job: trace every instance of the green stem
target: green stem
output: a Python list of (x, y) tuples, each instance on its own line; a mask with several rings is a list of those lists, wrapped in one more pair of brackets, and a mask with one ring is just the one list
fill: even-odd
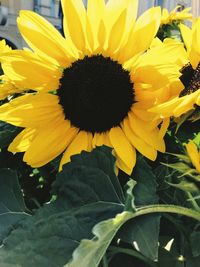
[(132, 218), (152, 213), (160, 213), (164, 212), (169, 213), (175, 213), (180, 215), (184, 215), (188, 217), (192, 218), (198, 221), (200, 221), (200, 212), (186, 208), (181, 206), (171, 205), (162, 204), (159, 204), (155, 205), (150, 205), (142, 207), (137, 209), (133, 217)]
[(150, 261), (145, 257), (143, 255), (132, 249), (121, 248), (119, 247), (120, 248), (113, 246), (111, 246), (107, 249), (112, 252), (116, 254), (119, 253), (123, 253), (137, 258), (142, 260), (142, 261), (147, 263), (149, 266), (153, 267), (157, 267), (157, 264), (151, 261)]

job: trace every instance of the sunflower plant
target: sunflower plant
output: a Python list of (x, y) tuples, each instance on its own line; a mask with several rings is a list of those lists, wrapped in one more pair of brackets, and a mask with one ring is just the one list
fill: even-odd
[(153, 7), (138, 16), (138, 0), (88, 0), (86, 8), (81, 0), (61, 0), (63, 15), (63, 36), (48, 21), (32, 11), (21, 10), (17, 19), (18, 28), (28, 47), (13, 51), (4, 41), (0, 42), (0, 59), (2, 71), (0, 86), (0, 238), (0, 266), (40, 267), (99, 267), (134, 266), (155, 267), (176, 266), (198, 267), (200, 263), (200, 158), (199, 151), (200, 141), (199, 128), (200, 84), (199, 19), (193, 20), (191, 28), (184, 24), (183, 19), (192, 19), (188, 10), (176, 15), (178, 8), (167, 15), (169, 21), (178, 20), (182, 22), (177, 24), (182, 37), (175, 39), (168, 35), (159, 36), (160, 29), (166, 22), (166, 11), (161, 11), (160, 7)]

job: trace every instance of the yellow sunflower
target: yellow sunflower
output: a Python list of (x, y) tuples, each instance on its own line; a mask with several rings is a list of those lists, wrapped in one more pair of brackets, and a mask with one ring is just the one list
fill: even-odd
[(176, 6), (170, 13), (168, 10), (169, 9), (163, 8), (162, 10), (161, 25), (167, 24), (171, 24), (171, 23), (179, 21), (179, 22), (185, 20), (191, 20), (192, 18), (192, 14), (188, 12), (192, 11), (191, 10), (191, 7), (183, 9), (184, 10), (179, 11), (179, 10), (181, 7), (180, 6)]
[(150, 109), (153, 112), (160, 114), (161, 118), (173, 116), (178, 117), (195, 108), (195, 105), (200, 106), (200, 18), (198, 18), (193, 24), (191, 29), (185, 25), (182, 24), (180, 27), (182, 36), (186, 47), (187, 53), (185, 57), (183, 52), (182, 55), (182, 62), (187, 62), (180, 70), (181, 73), (180, 80), (183, 86), (182, 90), (179, 91), (177, 95), (164, 103)]
[(110, 0), (105, 4), (104, 0), (88, 0), (87, 11), (81, 0), (61, 0), (64, 16), (64, 37), (48, 22), (36, 13), (29, 11), (21, 11), (17, 21), (19, 29), (23, 37), (33, 51), (25, 50), (11, 51), (0, 56), (5, 75), (16, 87), (25, 91), (23, 95), (0, 107), (0, 120), (25, 128), (13, 141), (8, 148), (11, 152), (25, 152), (23, 160), (34, 167), (39, 167), (49, 162), (63, 152), (60, 167), (70, 161), (71, 156), (83, 150), (90, 151), (96, 146), (107, 145), (113, 148), (117, 159), (117, 166), (127, 173), (131, 173), (136, 161), (136, 150), (151, 160), (156, 160), (157, 151), (165, 152), (165, 146), (163, 138), (168, 126), (169, 120), (154, 119), (155, 115), (146, 111), (156, 103), (161, 103), (171, 96), (169, 90), (163, 86), (177, 85), (178, 76), (174, 74), (176, 69), (178, 74), (179, 66), (175, 64), (175, 57), (179, 52), (180, 45), (175, 46), (170, 44), (151, 45), (160, 24), (161, 12), (159, 7), (154, 7), (145, 12), (136, 21), (138, 1), (134, 0)]

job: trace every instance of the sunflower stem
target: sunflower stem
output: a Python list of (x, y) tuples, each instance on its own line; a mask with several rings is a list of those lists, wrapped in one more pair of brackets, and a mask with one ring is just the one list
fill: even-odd
[(139, 208), (137, 210), (134, 217), (136, 217), (147, 214), (156, 213), (162, 213), (164, 212), (169, 213), (173, 213), (186, 216), (194, 219), (198, 221), (200, 221), (200, 212), (195, 210), (191, 210), (191, 209), (180, 206), (172, 205), (160, 204), (156, 204), (158, 205), (150, 205)]

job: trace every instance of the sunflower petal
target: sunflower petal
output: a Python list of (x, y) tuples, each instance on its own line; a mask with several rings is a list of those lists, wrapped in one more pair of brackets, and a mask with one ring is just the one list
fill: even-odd
[(63, 38), (59, 32), (57, 31), (55, 27), (42, 17), (34, 12), (30, 11), (20, 11), (20, 15), (17, 20), (18, 26), (21, 33), (23, 37), (28, 44), (35, 52), (44, 56), (49, 56), (53, 63), (63, 66), (69, 65), (70, 62), (74, 59), (72, 50), (67, 40)]
[(190, 140), (188, 144), (186, 144), (186, 149), (191, 161), (193, 165), (200, 174), (200, 159), (199, 155), (200, 155), (196, 146), (193, 141)]
[(200, 33), (200, 18), (199, 18), (193, 23), (192, 30), (192, 38), (191, 49), (189, 54), (190, 62), (193, 68), (193, 69), (197, 69), (196, 68), (199, 63), (200, 59), (200, 37), (199, 39)]
[(86, 21), (86, 11), (84, 6), (82, 0), (62, 0), (61, 2), (64, 15), (64, 22), (63, 20), (64, 27), (64, 31), (66, 38), (70, 37), (77, 49), (83, 52), (85, 51), (86, 43), (85, 33)]
[(27, 94), (19, 97), (15, 99), (10, 102), (0, 106), (0, 120), (2, 120), (17, 126), (26, 127), (37, 127), (41, 126), (45, 123), (55, 120), (64, 120), (63, 112), (61, 106), (57, 104), (59, 100), (57, 96), (50, 94), (39, 94), (35, 95), (31, 94)]
[[(112, 145), (118, 158), (121, 160), (119, 161), (118, 159), (118, 163), (122, 161), (124, 166), (121, 166), (122, 164), (119, 165), (124, 168), (122, 170), (129, 174), (131, 173), (134, 166), (135, 166), (136, 160), (136, 154), (135, 150), (131, 145), (128, 140), (126, 136), (120, 127), (114, 127), (116, 128), (111, 128), (111, 130), (109, 132), (109, 138)], [(123, 167), (126, 166), (126, 168)]]
[(124, 31), (125, 24), (126, 20), (126, 10), (124, 10), (120, 15), (119, 17), (113, 26), (111, 30), (108, 42), (108, 50), (110, 55), (112, 56), (112, 55), (120, 46), (122, 39)]
[(92, 134), (84, 131), (80, 131), (69, 145), (64, 153), (62, 158), (60, 164), (59, 170), (62, 170), (62, 166), (70, 161), (71, 156), (76, 155), (74, 154), (79, 154), (81, 151), (86, 150), (84, 151), (89, 151), (91, 150), (92, 142)]
[(185, 45), (187, 49), (188, 50), (189, 50), (191, 46), (192, 36), (192, 31), (189, 27), (184, 24), (180, 24), (179, 28), (180, 27), (182, 37)]
[(87, 13), (88, 19), (90, 23), (92, 29), (94, 44), (94, 51), (98, 46), (98, 34), (100, 23), (104, 15), (105, 7), (105, 1), (103, 0), (88, 0), (87, 5)]
[(155, 160), (157, 156), (157, 151), (149, 144), (145, 142), (139, 137), (136, 135), (135, 135), (130, 126), (129, 120), (127, 118), (123, 120), (122, 127), (122, 128), (130, 143), (143, 155), (151, 160)]
[(39, 129), (37, 134), (36, 136), (31, 143), (31, 144), (28, 149), (25, 153), (23, 159), (26, 162), (33, 167), (38, 167), (42, 166), (46, 164), (55, 158), (64, 151), (69, 144), (75, 136), (76, 135), (78, 130), (74, 127), (70, 128), (70, 123), (67, 121), (63, 121), (58, 123), (54, 123), (50, 125), (47, 124), (46, 127), (43, 127)]
[(183, 97), (182, 96), (182, 100), (180, 104), (174, 108), (173, 113), (174, 116), (177, 117), (181, 116), (183, 114), (192, 109), (194, 109), (194, 105), (196, 102), (196, 100), (197, 96), (200, 92), (197, 92), (200, 91), (200, 90), (199, 90), (195, 92), (189, 95), (187, 95)]
[(8, 151), (15, 153), (16, 152), (23, 152), (27, 150), (30, 146), (32, 141), (34, 138), (36, 134), (36, 129), (31, 128), (27, 128), (23, 130), (15, 137), (15, 138), (9, 146), (8, 149)]
[(47, 91), (54, 90), (58, 89), (59, 85), (59, 80), (61, 77), (62, 73), (56, 66), (48, 64), (42, 60), (33, 53), (29, 51), (20, 51), (14, 50), (9, 53), (0, 56), (1, 61), (3, 70), (5, 74), (12, 82), (15, 86), (23, 90), (31, 89), (41, 91)]
[(182, 99), (178, 97), (176, 97), (166, 102), (159, 105), (153, 107), (148, 110), (149, 111), (154, 113), (154, 112), (160, 115), (161, 118), (166, 118), (174, 115), (174, 109), (178, 106), (179, 106), (182, 101)]
[(109, 139), (108, 133), (95, 133), (92, 141), (92, 147), (95, 148), (96, 146), (100, 146), (104, 145), (112, 147), (112, 146)]
[(159, 138), (159, 130), (156, 128), (152, 130), (148, 128), (148, 125), (140, 120), (131, 112), (130, 111), (128, 115), (130, 126), (133, 132), (147, 143), (151, 144), (151, 146), (155, 149), (160, 151), (163, 152), (165, 151), (165, 144), (163, 139), (161, 138)]
[(129, 36), (127, 43), (123, 48), (120, 56), (120, 60), (121, 62), (125, 62), (138, 53), (143, 52), (149, 48), (153, 40), (153, 39), (157, 32), (160, 24), (161, 12), (160, 8), (158, 7), (153, 7), (148, 10), (142, 14), (136, 22), (132, 31)]

